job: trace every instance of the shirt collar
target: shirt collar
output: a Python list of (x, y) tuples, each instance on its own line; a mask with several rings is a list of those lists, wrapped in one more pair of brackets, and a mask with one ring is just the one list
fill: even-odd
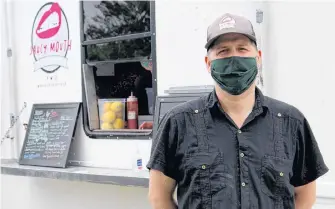
[[(265, 97), (261, 91), (257, 86), (255, 91), (256, 99), (255, 105), (253, 109), (256, 109), (263, 108), (264, 111), (264, 108), (268, 108), (268, 104), (266, 99), (265, 98)], [(219, 101), (217, 97), (215, 89), (208, 95), (207, 99), (207, 103), (206, 106), (211, 109), (211, 108), (216, 107), (219, 105)]]

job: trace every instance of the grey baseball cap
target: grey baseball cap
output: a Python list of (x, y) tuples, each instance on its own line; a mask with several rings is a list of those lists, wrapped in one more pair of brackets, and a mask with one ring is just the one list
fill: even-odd
[(222, 35), (229, 33), (237, 33), (242, 34), (246, 36), (257, 44), (256, 37), (253, 27), (252, 23), (246, 18), (242, 16), (230, 14), (231, 13), (226, 13), (219, 17), (208, 27), (207, 32), (207, 42), (205, 46), (207, 50), (210, 48), (217, 38), (218, 38)]

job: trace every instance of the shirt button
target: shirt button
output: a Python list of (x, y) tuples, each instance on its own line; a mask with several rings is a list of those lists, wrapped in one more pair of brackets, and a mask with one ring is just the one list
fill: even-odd
[(241, 153), (240, 156), (241, 157), (243, 158), (244, 157), (244, 153)]
[(280, 117), (283, 115), (280, 113), (277, 114), (279, 118)]
[(198, 113), (198, 110), (195, 110), (195, 113)]
[(242, 187), (245, 187), (246, 185), (243, 181), (242, 183)]
[(202, 165), (201, 169), (202, 168), (204, 171), (206, 169), (206, 165)]
[(240, 130), (238, 130), (238, 133), (241, 134), (243, 132)]
[(284, 175), (284, 173), (282, 172), (280, 172), (280, 176), (283, 177)]

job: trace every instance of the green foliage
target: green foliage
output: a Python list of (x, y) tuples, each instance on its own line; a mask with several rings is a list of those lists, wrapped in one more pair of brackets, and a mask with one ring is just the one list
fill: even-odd
[[(96, 13), (92, 18), (85, 18), (85, 39), (88, 40), (100, 39), (146, 32), (150, 31), (150, 1), (102, 1), (96, 3), (94, 6), (95, 10), (86, 11), (84, 12)], [(88, 46), (87, 50), (88, 54), (88, 59), (96, 61), (107, 60), (125, 59), (129, 58), (150, 56), (151, 48), (151, 40), (149, 36), (148, 38), (143, 38), (121, 41), (117, 41), (103, 44)], [(84, 14), (85, 17), (89, 16)]]

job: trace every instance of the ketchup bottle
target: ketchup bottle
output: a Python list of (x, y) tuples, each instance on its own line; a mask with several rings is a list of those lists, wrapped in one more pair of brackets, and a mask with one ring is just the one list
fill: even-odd
[(133, 92), (131, 92), (131, 97), (130, 95), (127, 99), (127, 115), (128, 123), (127, 121), (128, 127), (128, 129), (137, 129), (138, 127), (138, 100), (133, 94)]

